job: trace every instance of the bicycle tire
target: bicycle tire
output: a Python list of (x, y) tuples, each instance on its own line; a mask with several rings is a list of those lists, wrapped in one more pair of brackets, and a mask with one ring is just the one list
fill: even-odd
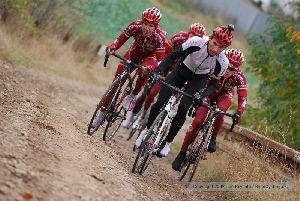
[[(157, 132), (161, 125), (164, 119), (167, 118), (167, 114), (165, 110), (164, 110), (160, 112), (160, 113), (156, 118), (152, 125), (148, 131), (146, 136), (141, 146), (133, 166), (132, 172), (139, 172), (140, 176), (141, 175), (145, 172), (152, 160), (154, 156), (153, 153), (156, 148), (154, 143), (157, 137)], [(149, 152), (145, 155), (141, 154), (144, 153), (147, 151)], [(141, 158), (143, 159), (138, 163), (140, 157)]]
[[(127, 109), (126, 111), (123, 107), (123, 104), (120, 104), (116, 105), (117, 101), (117, 99), (115, 98), (111, 106), (112, 109), (110, 113), (106, 115), (108, 116), (107, 121), (108, 122), (105, 128), (105, 130), (103, 134), (103, 140), (106, 142), (112, 139), (115, 135), (119, 129), (124, 119), (125, 120), (126, 119)], [(123, 90), (123, 93), (125, 93), (123, 97), (124, 98), (122, 101), (131, 93), (132, 89), (129, 83), (128, 83)], [(120, 89), (118, 92), (116, 97), (118, 97), (119, 97)]]
[[(147, 124), (148, 117), (150, 115), (148, 113), (148, 116), (146, 116), (142, 121), (140, 127), (140, 129), (138, 129), (140, 132), (146, 128)], [(137, 148), (134, 144), (133, 149), (134, 153), (135, 152)], [(137, 139), (139, 135), (137, 135), (136, 139)]]
[(130, 140), (137, 130), (137, 128), (131, 128), (126, 138), (127, 141)]
[(188, 154), (187, 154), (181, 166), (180, 171), (178, 178), (179, 181), (183, 181), (182, 180), (185, 176), (188, 171), (190, 166), (192, 163), (190, 157), (191, 157), (191, 153), (190, 153)]
[[(149, 140), (150, 135), (148, 135), (148, 132), (146, 136), (140, 147), (137, 155), (135, 159), (135, 161), (132, 168), (132, 173), (135, 173), (139, 171), (140, 166), (141, 162), (138, 162), (140, 158), (143, 158), (147, 147), (146, 146), (148, 138)], [(135, 144), (134, 147), (136, 147)]]
[(103, 134), (103, 140), (106, 142), (112, 139), (115, 135), (120, 127), (122, 122), (125, 118), (123, 118), (126, 114), (127, 111), (122, 108), (123, 107), (118, 107), (118, 110), (113, 112), (114, 113), (110, 113), (109, 117), (107, 119), (108, 122), (105, 128), (105, 130)]
[(199, 163), (202, 159), (204, 155), (205, 151), (206, 152), (208, 140), (209, 139), (208, 130), (205, 130), (205, 132), (202, 139), (202, 143), (201, 141), (198, 148), (197, 147), (198, 151), (200, 151), (197, 157), (193, 167), (191, 171), (190, 170), (190, 174), (187, 181), (186, 187), (188, 187), (190, 182), (191, 182), (194, 175), (197, 169)]
[[(168, 118), (168, 115), (166, 111), (164, 110), (162, 110), (158, 116), (158, 121), (156, 121), (154, 122), (154, 126), (149, 129), (148, 134), (150, 134), (150, 138), (147, 140), (152, 144), (154, 145), (154, 149), (156, 149), (156, 151), (159, 149), (162, 142), (163, 141), (166, 134), (166, 130), (168, 129), (169, 125), (167, 123), (165, 128), (163, 128), (162, 132), (159, 136), (161, 136), (156, 147), (155, 144), (155, 140), (156, 142), (159, 133), (158, 133), (160, 129), (163, 125), (162, 125), (165, 121), (166, 118)], [(149, 156), (146, 158), (145, 159), (141, 165), (141, 167), (139, 173), (141, 175), (144, 173), (150, 164), (154, 156), (153, 154), (154, 150), (152, 148), (152, 152), (150, 158), (149, 157)]]
[(101, 99), (95, 110), (88, 126), (87, 134), (91, 136), (92, 135), (98, 130), (100, 126), (102, 126), (105, 121), (106, 117), (106, 116), (109, 112), (108, 113), (108, 108), (110, 107), (112, 100), (113, 102), (114, 97), (114, 95), (109, 102), (108, 106), (104, 109), (106, 111), (104, 111), (102, 116), (100, 120), (100, 124), (96, 127), (93, 128), (92, 125), (94, 118), (97, 116), (101, 109), (104, 101), (107, 97), (111, 91), (115, 90), (119, 85), (119, 81), (117, 80), (115, 80), (109, 87), (104, 94)]
[(180, 168), (180, 172), (178, 178), (179, 182), (180, 181), (184, 178), (190, 167), (193, 163), (196, 154), (197, 155), (199, 151), (199, 145), (202, 141), (203, 137), (204, 126), (202, 126), (197, 132), (196, 136), (192, 143), (189, 146), (187, 150), (187, 154)]

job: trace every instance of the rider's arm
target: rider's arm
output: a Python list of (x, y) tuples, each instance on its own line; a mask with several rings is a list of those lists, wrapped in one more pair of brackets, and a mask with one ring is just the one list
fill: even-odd
[(199, 50), (201, 48), (198, 46), (191, 46), (184, 50), (182, 46), (180, 46), (178, 47), (164, 58), (155, 71), (156, 72), (161, 73), (169, 67), (177, 58), (181, 57), (181, 60), (183, 60), (190, 54), (194, 52)]
[(210, 78), (210, 80), (206, 88), (203, 89), (201, 93), (201, 97), (203, 98), (210, 95), (216, 88), (217, 84), (219, 83), (220, 77), (218, 77), (213, 74)]
[(160, 63), (164, 58), (166, 54), (165, 52), (165, 48), (166, 32), (160, 28), (158, 28), (156, 29), (157, 37), (156, 50), (155, 50), (157, 62)]
[(140, 22), (138, 21), (134, 21), (130, 23), (126, 28), (119, 36), (111, 45), (112, 46), (117, 50), (129, 39), (136, 30), (137, 25), (136, 27), (136, 25)]
[(112, 46), (115, 46), (115, 50), (117, 50), (131, 37), (127, 35), (125, 31), (112, 43)]
[(243, 74), (241, 77), (241, 79), (239, 79), (239, 84), (237, 86), (238, 102), (238, 106), (237, 111), (239, 111), (243, 114), (244, 111), (246, 106), (247, 100), (247, 91), (246, 78)]

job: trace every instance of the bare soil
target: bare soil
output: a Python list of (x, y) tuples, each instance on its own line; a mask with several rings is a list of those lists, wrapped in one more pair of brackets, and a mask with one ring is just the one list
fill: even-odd
[[(0, 148), (0, 200), (22, 200), (26, 199), (35, 200), (134, 200), (213, 200), (218, 198), (211, 194), (204, 194), (197, 192), (191, 192), (186, 189), (185, 183), (177, 180), (178, 173), (172, 170), (171, 163), (175, 156), (171, 154), (167, 158), (153, 160), (151, 165), (143, 175), (132, 174), (131, 170), (136, 154), (132, 151), (133, 139), (129, 141), (124, 140), (128, 130), (123, 128), (117, 134), (109, 143), (102, 142), (102, 134), (100, 130), (92, 136), (86, 135), (87, 125), (99, 99), (106, 88), (62, 78), (20, 66), (16, 67), (9, 61), (0, 61), (0, 133), (1, 137)], [(220, 196), (217, 200), (222, 200)]]

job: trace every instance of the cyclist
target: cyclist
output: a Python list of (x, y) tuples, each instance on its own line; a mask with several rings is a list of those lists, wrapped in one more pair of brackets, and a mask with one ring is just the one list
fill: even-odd
[[(238, 124), (241, 120), (241, 116), (245, 110), (247, 99), (247, 93), (246, 78), (243, 72), (239, 67), (243, 64), (244, 60), (243, 54), (240, 50), (236, 49), (230, 49), (226, 51), (226, 55), (229, 60), (229, 64), (227, 69), (225, 73), (221, 78), (219, 82), (215, 91), (208, 96), (203, 99), (203, 104), (208, 104), (216, 102), (218, 108), (226, 112), (231, 105), (234, 94), (234, 88), (237, 87), (238, 101), (238, 105), (236, 113), (234, 115), (238, 120)], [(182, 163), (186, 154), (187, 149), (189, 145), (195, 137), (198, 130), (204, 121), (208, 112), (208, 109), (204, 107), (199, 107), (197, 111), (194, 119), (192, 123), (189, 127), (187, 131), (182, 145), (181, 150), (177, 156), (172, 164), (172, 168), (177, 171), (179, 170)], [(216, 119), (211, 139), (208, 148), (208, 152), (216, 152), (216, 138), (219, 132), (224, 121), (224, 115), (219, 114)]]
[[(154, 71), (157, 66), (159, 62), (164, 58), (165, 54), (165, 39), (166, 33), (163, 29), (158, 26), (162, 18), (162, 14), (159, 9), (154, 7), (145, 9), (143, 12), (142, 15), (142, 20), (139, 20), (131, 22), (118, 38), (107, 48), (107, 54), (111, 54), (115, 51), (119, 49), (131, 36), (134, 40), (129, 49), (128, 49), (123, 57), (148, 68)], [(139, 76), (136, 82), (135, 87), (133, 91), (128, 97), (126, 102), (124, 105), (124, 109), (128, 110), (131, 104), (134, 100), (136, 96), (141, 90), (144, 85), (147, 84), (148, 79), (148, 75), (143, 73), (142, 71), (138, 71)], [(121, 62), (118, 66), (117, 70), (115, 74), (115, 80), (123, 71), (125, 65)], [(99, 124), (103, 113), (101, 111), (98, 116), (94, 120), (92, 125), (95, 127)], [(103, 106), (105, 107), (108, 103), (110, 96), (104, 102)], [(144, 74), (142, 79), (140, 75)], [(131, 69), (130, 72), (131, 72), (135, 69)]]
[[(187, 81), (185, 92), (200, 99), (212, 93), (218, 83), (220, 78), (225, 72), (228, 66), (229, 61), (225, 54), (224, 49), (231, 44), (233, 37), (232, 33), (233, 29), (233, 25), (228, 25), (228, 27), (222, 26), (215, 29), (209, 38), (192, 37), (185, 42), (179, 47), (165, 57), (159, 65), (152, 75), (153, 79), (157, 79), (156, 73), (162, 73), (175, 59), (180, 58), (172, 72), (167, 76), (165, 81), (171, 85), (181, 88)], [(176, 114), (172, 121), (168, 134), (157, 152), (158, 157), (166, 156), (170, 150), (170, 146), (173, 140), (184, 123), (186, 119), (186, 115), (188, 110), (191, 105), (193, 100), (185, 96), (183, 96), (181, 100)], [(149, 117), (146, 128), (141, 132), (135, 143), (136, 148), (140, 146), (145, 136), (158, 114), (160, 109), (172, 94), (172, 92), (167, 86), (162, 86), (156, 102), (151, 108)], [(209, 77), (211, 77), (211, 81), (206, 88), (206, 84)], [(211, 70), (214, 70), (214, 74), (210, 74)]]
[[(167, 55), (175, 49), (180, 46), (189, 38), (195, 36), (203, 37), (204, 36), (206, 32), (205, 28), (202, 24), (198, 23), (194, 23), (190, 25), (189, 32), (181, 31), (173, 35), (165, 44), (165, 54)], [(131, 112), (123, 123), (122, 122), (123, 127), (128, 128), (130, 124), (133, 120), (134, 116), (139, 112), (142, 107), (142, 106), (144, 102), (144, 109), (142, 114), (142, 118), (144, 118), (151, 104), (154, 100), (155, 97), (158, 93), (160, 89), (161, 85), (162, 84), (156, 83), (151, 90), (150, 94), (146, 97), (148, 89), (148, 87), (144, 87), (144, 91), (143, 92), (136, 101), (136, 103), (133, 108), (132, 113)], [(165, 76), (173, 70), (178, 59), (176, 59), (163, 73)]]

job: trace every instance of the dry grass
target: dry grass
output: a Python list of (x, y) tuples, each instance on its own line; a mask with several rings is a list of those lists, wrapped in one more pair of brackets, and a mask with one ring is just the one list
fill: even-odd
[[(293, 165), (286, 162), (283, 157), (265, 148), (255, 145), (244, 145), (243, 150), (243, 158), (236, 158), (229, 154), (220, 150), (212, 154), (208, 154), (206, 161), (201, 161), (198, 167), (197, 172), (192, 181), (205, 182), (278, 182), (291, 182), (293, 187), (292, 191), (254, 192), (218, 192), (218, 200), (294, 200), (298, 200), (300, 190), (299, 173), (295, 170)], [(209, 194), (209, 192), (204, 192), (204, 194)]]
[[(17, 27), (13, 27), (10, 25), (1, 24), (0, 35), (0, 57), (3, 59), (9, 60), (16, 65), (20, 65), (60, 76), (69, 79), (79, 80), (83, 82), (107, 86), (111, 81), (115, 72), (118, 60), (114, 59), (110, 59), (107, 69), (103, 67), (104, 58), (97, 56), (93, 47), (87, 48), (86, 51), (74, 51), (74, 43), (72, 42), (65, 43), (59, 38), (51, 37), (53, 38), (45, 37), (33, 37), (27, 34), (21, 29)], [(96, 47), (99, 44), (95, 44)]]

